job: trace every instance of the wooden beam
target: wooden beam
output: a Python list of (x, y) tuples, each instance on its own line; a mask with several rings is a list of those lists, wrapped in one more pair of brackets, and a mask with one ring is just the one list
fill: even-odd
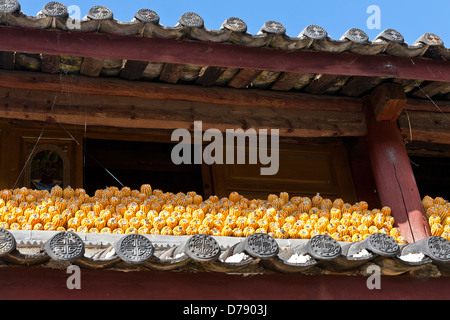
[(370, 96), (370, 103), (373, 107), (374, 114), (377, 121), (386, 120), (391, 121), (395, 121), (398, 117), (402, 111), (407, 101), (406, 96), (401, 85), (389, 83), (384, 83), (375, 89)]
[(435, 95), (442, 93), (448, 93), (450, 90), (450, 83), (442, 82), (432, 82), (427, 84), (416, 89), (412, 94), (414, 97), (423, 98), (430, 98), (434, 96)]
[(94, 77), (98, 77), (100, 74), (103, 67), (103, 65), (104, 59), (100, 59), (87, 57), (85, 58), (84, 58), (82, 63), (80, 73), (84, 75)]
[(363, 95), (365, 93), (370, 91), (384, 81), (386, 80), (382, 77), (368, 76), (370, 77), (364, 76), (358, 76), (354, 77), (347, 82), (341, 90), (340, 93), (349, 96), (355, 97)]
[(130, 80), (138, 80), (142, 75), (148, 64), (147, 62), (130, 60), (127, 60), (124, 67), (121, 72), (120, 76), (123, 78)]
[(450, 62), (443, 60), (435, 60), (418, 57), (401, 57), (386, 55), (361, 55), (349, 53), (321, 52), (306, 50), (285, 50), (265, 47), (261, 48), (206, 41), (189, 41), (169, 39), (123, 36), (124, 35), (83, 32), (70, 32), (51, 29), (35, 29), (19, 27), (0, 26), (0, 51), (7, 51), (78, 56), (100, 58), (136, 60), (151, 62), (161, 62), (222, 67), (230, 67), (274, 71), (304, 73), (314, 73), (355, 76), (382, 76), (396, 78), (429, 80), (430, 81), (450, 81)]
[(81, 76), (67, 76), (69, 81), (64, 81), (66, 76), (20, 71), (8, 71), (0, 70), (0, 88), (40, 90), (55, 92), (66, 92), (72, 94), (117, 96), (164, 100), (179, 100), (240, 106), (267, 107), (304, 110), (336, 110), (362, 112), (362, 103), (360, 98), (337, 97), (296, 93), (272, 92), (267, 90), (242, 90), (230, 88), (210, 87), (206, 88), (201, 86), (176, 84), (165, 84), (142, 81), (128, 81), (120, 79), (104, 78), (96, 78)]
[(228, 82), (228, 86), (234, 88), (244, 88), (250, 85), (254, 79), (259, 76), (262, 72), (262, 70), (244, 69), (242, 70), (241, 70)]
[(405, 105), (404, 109), (408, 110), (419, 111), (437, 112), (444, 113), (450, 113), (450, 101), (446, 100), (446, 101), (442, 100), (416, 99), (408, 99)]
[(424, 141), (430, 143), (450, 144), (450, 113), (433, 112), (423, 111), (407, 111), (402, 113), (398, 119), (398, 124), (405, 141)]
[(159, 100), (101, 95), (83, 95), (72, 93), (35, 90), (0, 89), (0, 118), (5, 119), (30, 120), (84, 126), (102, 126), (133, 129), (139, 128), (146, 129), (165, 129), (170, 130), (181, 128), (192, 130), (194, 121), (202, 121), (204, 130), (214, 128), (223, 131), (227, 129), (279, 129), (280, 136), (295, 137), (315, 137), (362, 136), (366, 134), (366, 127), (363, 113), (352, 111), (336, 111), (289, 109), (279, 109), (268, 107), (257, 108), (250, 106), (242, 106), (171, 100)]
[(207, 66), (209, 67), (203, 67), (200, 72), (199, 74), (199, 78), (196, 80), (196, 84), (203, 85), (207, 86), (214, 85), (221, 75), (225, 72), (226, 68), (211, 67)]
[(184, 69), (184, 65), (180, 64), (178, 64), (166, 63), (164, 66), (159, 79), (161, 81), (174, 84), (177, 83)]
[(42, 72), (49, 73), (58, 73), (60, 69), (60, 60), (61, 60), (60, 56), (43, 54), (42, 57)]
[(318, 74), (313, 81), (306, 86), (305, 91), (306, 92), (313, 94), (321, 94), (325, 93), (327, 89), (328, 89), (337, 83), (347, 78), (347, 76), (336, 75), (324, 74)]
[(286, 72), (281, 74), (277, 80), (271, 85), (271, 89), (273, 90), (282, 91), (288, 91), (292, 89), (293, 87), (298, 81), (302, 75), (297, 73), (294, 73)]
[(382, 205), (391, 207), (396, 223), (400, 228), (402, 235), (406, 238), (408, 242), (415, 242), (431, 235), (428, 223), (422, 205), (420, 195), (403, 141), (401, 134), (397, 126), (396, 122), (388, 121), (376, 121), (373, 111), (373, 108), (367, 98), (366, 103), (367, 138), (371, 163), (378, 194)]
[(8, 52), (2, 51), (4, 52), (0, 52), (0, 67), (1, 69), (10, 70), (14, 70), (14, 52)]

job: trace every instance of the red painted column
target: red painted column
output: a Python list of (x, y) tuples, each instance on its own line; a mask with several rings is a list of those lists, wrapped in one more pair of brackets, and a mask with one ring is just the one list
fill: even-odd
[(366, 118), (368, 131), (367, 138), (372, 168), (377, 189), (382, 206), (387, 206), (391, 207), (393, 215), (398, 226), (408, 242), (414, 242), (430, 236), (430, 231), (426, 217), (421, 203), (421, 199), (408, 156), (403, 141), (400, 131), (397, 126), (396, 121), (376, 121), (374, 116), (373, 109), (367, 99), (366, 102)]

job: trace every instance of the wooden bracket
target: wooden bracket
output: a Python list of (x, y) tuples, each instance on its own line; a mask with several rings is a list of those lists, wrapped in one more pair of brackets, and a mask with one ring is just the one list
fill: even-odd
[(403, 87), (401, 85), (392, 83), (385, 83), (375, 88), (370, 97), (370, 103), (373, 107), (373, 112), (374, 112), (376, 121), (380, 121), (384, 120), (391, 121), (396, 121), (406, 104), (407, 100)]

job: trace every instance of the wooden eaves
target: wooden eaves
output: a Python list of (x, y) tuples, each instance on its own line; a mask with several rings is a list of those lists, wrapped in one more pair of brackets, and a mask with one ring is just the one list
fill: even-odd
[[(323, 95), (326, 87), (347, 76), (373, 78), (384, 77), (414, 82), (418, 79), (431, 82), (429, 90), (437, 92), (450, 83), (450, 65), (447, 60), (383, 55), (361, 55), (349, 53), (321, 52), (306, 50), (284, 50), (264, 47), (259, 48), (223, 43), (152, 38), (111, 34), (76, 32), (19, 27), (0, 26), (3, 69), (14, 69), (13, 65), (8, 64), (8, 51), (42, 55), (42, 69), (52, 70), (52, 63), (58, 63), (58, 56), (78, 56), (84, 58), (84, 69), (94, 77), (15, 71), (0, 71), (0, 92), (3, 102), (0, 106), (0, 117), (4, 119), (47, 121), (67, 124), (152, 129), (192, 128), (193, 120), (203, 120), (203, 128), (277, 128), (282, 136), (307, 137), (368, 136), (372, 162), (378, 190), (389, 190), (394, 177), (410, 177), (405, 181), (397, 180), (402, 198), (393, 192), (380, 193), (381, 203), (387, 205), (404, 204), (398, 208), (401, 227), (409, 241), (418, 241), (429, 234), (424, 230), (423, 211), (419, 205), (420, 200), (401, 137), (410, 134), (430, 142), (448, 143), (450, 136), (449, 123), (442, 120), (437, 128), (435, 117), (449, 110), (448, 100), (437, 101), (407, 98), (398, 85), (388, 89), (385, 85), (371, 94), (369, 98)], [(313, 74), (322, 75), (310, 82), (308, 93), (284, 92), (261, 90), (242, 90), (262, 71), (285, 72), (275, 85), (280, 89), (290, 80), (288, 75)], [(183, 65), (208, 65), (200, 84), (209, 84), (208, 79), (214, 79), (222, 68), (239, 68), (240, 72), (230, 81), (232, 88), (222, 88), (174, 84)], [(126, 61), (121, 73), (123, 79), (111, 79), (97, 78), (101, 59), (121, 59)], [(149, 62), (165, 62), (161, 77), (167, 84), (136, 81)], [(393, 161), (392, 152), (382, 154), (381, 150), (387, 151), (386, 144), (392, 143), (401, 167), (395, 175), (384, 169)], [(411, 121), (405, 124), (403, 110), (411, 110), (407, 118), (422, 119), (411, 127)], [(71, 99), (69, 95), (76, 95), (78, 99)], [(399, 118), (400, 130), (395, 126)], [(384, 142), (378, 135), (387, 137)], [(75, 117), (82, 112), (85, 117)], [(406, 193), (413, 198), (405, 198)]]

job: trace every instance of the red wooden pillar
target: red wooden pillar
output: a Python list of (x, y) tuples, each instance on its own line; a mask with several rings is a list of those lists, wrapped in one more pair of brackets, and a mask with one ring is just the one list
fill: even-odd
[[(395, 120), (399, 113), (398, 110), (393, 111), (391, 120), (386, 120), (376, 121), (376, 113), (380, 114), (380, 101), (383, 100), (382, 104), (391, 107), (390, 101), (394, 101), (398, 108), (402, 108), (402, 105), (398, 103), (398, 97), (388, 98), (392, 91), (386, 89), (380, 96), (380, 89), (365, 101), (366, 117), (368, 133), (367, 138), (372, 168), (376, 185), (380, 200), (382, 206), (387, 206), (391, 207), (393, 215), (398, 226), (408, 242), (414, 242), (430, 236), (430, 231), (416, 182), (400, 131)], [(383, 97), (381, 100), (376, 97)]]

